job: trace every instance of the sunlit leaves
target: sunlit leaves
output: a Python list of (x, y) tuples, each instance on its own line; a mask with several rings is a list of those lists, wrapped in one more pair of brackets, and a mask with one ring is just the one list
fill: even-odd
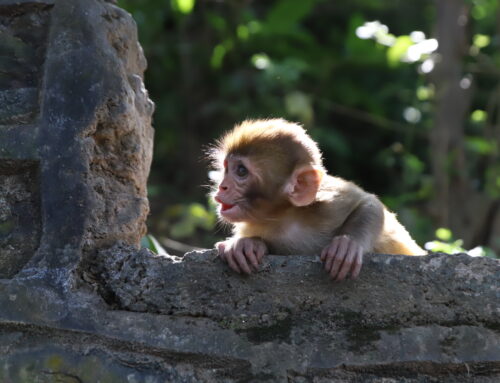
[(394, 45), (396, 40), (395, 36), (389, 33), (389, 28), (385, 25), (376, 20), (371, 22), (366, 22), (361, 26), (357, 27), (355, 32), (357, 37), (361, 39), (372, 39), (381, 45), (390, 46)]
[(195, 5), (196, 0), (171, 0), (171, 4), (173, 9), (180, 12), (181, 13), (186, 15), (190, 14), (193, 10)]
[(471, 115), (471, 120), (476, 123), (480, 123), (486, 121), (487, 117), (487, 113), (485, 111), (481, 110), (474, 110)]
[(435, 233), (436, 237), (440, 240), (445, 241), (450, 241), (452, 238), (452, 231), (447, 228), (438, 228)]
[(210, 61), (211, 67), (215, 69), (219, 69), (221, 67), (222, 63), (227, 51), (223, 44), (219, 44), (214, 47), (212, 55)]
[(497, 255), (490, 249), (486, 247), (482, 246), (478, 246), (472, 249), (468, 250), (463, 248), (463, 241), (460, 239), (454, 240), (453, 235), (450, 229), (446, 228), (438, 228), (435, 233), (437, 240), (431, 241), (426, 243), (424, 247), (428, 250), (432, 252), (437, 252), (450, 254), (465, 253), (471, 256), (476, 257), (482, 256), (485, 257), (497, 258)]
[[(394, 67), (398, 66), (400, 62), (409, 62), (411, 63), (426, 59), (423, 65), (427, 65), (422, 70), (427, 73), (433, 70), (433, 62), (429, 61), (428, 56), (437, 50), (439, 42), (435, 39), (426, 39), (425, 34), (421, 31), (413, 31), (408, 35), (402, 35), (397, 37), (390, 33), (388, 27), (378, 21), (366, 22), (362, 25), (356, 28), (355, 33), (358, 38), (363, 39), (372, 39), (382, 46), (387, 46), (387, 60), (390, 66)], [(432, 68), (429, 66), (432, 63)]]
[(219, 69), (222, 65), (224, 58), (228, 52), (232, 50), (234, 46), (233, 40), (229, 39), (228, 39), (223, 42), (224, 43), (218, 44), (214, 47), (210, 61), (211, 67), (214, 69)]
[(425, 247), (426, 249), (433, 252), (441, 252), (451, 254), (461, 253), (465, 253), (467, 251), (462, 247), (463, 241), (459, 239), (457, 240), (453, 240), (453, 236), (451, 231), (447, 228), (438, 228), (435, 233), (437, 240), (425, 243)]
[(387, 59), (390, 66), (394, 67), (398, 65), (406, 54), (409, 47), (413, 45), (413, 41), (411, 40), (410, 36), (404, 35), (398, 37), (393, 45), (388, 49), (387, 54)]
[(258, 53), (260, 54), (256, 54), (251, 57), (251, 61), (255, 68), (262, 70), (268, 68), (271, 62), (269, 56), (264, 53)]
[(482, 137), (474, 137), (470, 136), (466, 138), (466, 145), (468, 149), (478, 154), (483, 155), (487, 155), (495, 153), (497, 149), (497, 146), (495, 142), (486, 139)]
[(470, 48), (470, 54), (473, 56), (477, 55), (483, 47), (484, 48), (491, 44), (491, 37), (487, 35), (481, 34), (475, 34), (473, 38), (473, 42), (471, 47)]
[(495, 15), (495, 12), (498, 6), (498, 0), (472, 0), (473, 5), (471, 9), (471, 14), (474, 19), (479, 21), (485, 19), (491, 15)]
[(420, 86), (417, 88), (416, 95), (419, 101), (427, 101), (433, 98), (434, 96), (434, 91), (433, 87), (429, 85), (430, 86)]
[(249, 38), (250, 34), (250, 32), (248, 26), (244, 25), (239, 25), (237, 28), (237, 35), (240, 40), (246, 40)]
[(180, 204), (172, 206), (166, 211), (166, 219), (171, 222), (169, 231), (171, 237), (177, 239), (192, 236), (198, 228), (205, 230), (213, 230), (216, 222), (216, 217), (214, 212), (199, 203), (192, 203), (190, 204)]
[(473, 45), (479, 48), (480, 49), (485, 47), (489, 45), (491, 41), (491, 40), (490, 36), (482, 34), (475, 34), (473, 38)]

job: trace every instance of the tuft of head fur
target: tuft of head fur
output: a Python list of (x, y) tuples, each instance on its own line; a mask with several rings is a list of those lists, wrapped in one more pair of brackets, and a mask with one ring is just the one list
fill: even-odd
[(248, 120), (244, 121), (238, 125), (232, 130), (225, 134), (219, 142), (219, 151), (228, 154), (234, 154), (246, 156), (258, 156), (262, 153), (272, 153), (274, 158), (292, 158), (295, 166), (304, 165), (308, 164), (322, 167), (322, 155), (316, 144), (302, 127), (298, 124), (287, 121), (283, 119), (263, 119), (259, 120)]

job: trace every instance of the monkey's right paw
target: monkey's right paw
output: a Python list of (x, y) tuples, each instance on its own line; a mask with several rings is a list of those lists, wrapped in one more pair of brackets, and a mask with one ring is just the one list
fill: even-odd
[(225, 241), (219, 242), (215, 244), (220, 258), (227, 262), (230, 268), (238, 273), (251, 274), (252, 270), (257, 271), (260, 263), (264, 255), (268, 253), (267, 245), (259, 238), (232, 238)]

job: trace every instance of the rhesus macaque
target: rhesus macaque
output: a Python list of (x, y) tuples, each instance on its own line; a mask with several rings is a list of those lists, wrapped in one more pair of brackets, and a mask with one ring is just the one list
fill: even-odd
[(375, 195), (366, 192), (351, 182), (327, 174), (322, 163), (322, 156), (316, 144), (301, 126), (281, 119), (245, 121), (223, 136), (212, 153), (215, 165), (221, 173), (221, 179), (213, 194), (214, 198), (219, 204), (219, 216), (225, 221), (233, 225), (233, 237), (216, 245), (219, 255), (235, 272), (248, 274), (257, 269), (262, 258), (267, 253), (284, 255), (299, 254), (319, 255), (332, 279), (339, 281), (347, 277), (356, 278), (360, 272), (364, 253), (422, 255), (426, 253), (418, 246), (392, 213), (388, 211)]

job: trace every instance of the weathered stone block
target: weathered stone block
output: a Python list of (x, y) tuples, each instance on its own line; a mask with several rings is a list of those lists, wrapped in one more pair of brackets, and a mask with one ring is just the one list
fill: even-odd
[[(152, 139), (151, 116), (154, 108), (143, 87), (142, 76), (147, 64), (137, 40), (135, 24), (129, 15), (116, 6), (100, 0), (28, 1), (2, 0), (0, 6), (0, 175), (2, 182), (0, 194), (1, 224), (0, 245), (0, 277), (11, 277), (25, 266), (29, 269), (41, 265), (56, 269), (76, 265), (84, 254), (91, 253), (101, 246), (109, 246), (119, 240), (137, 246), (146, 229), (145, 222), (148, 209), (146, 182), (152, 155)], [(32, 164), (28, 173), (23, 171), (26, 163)]]
[(41, 233), (38, 163), (30, 161), (2, 161), (0, 165), (0, 210), (0, 278), (7, 278), (11, 277), (21, 270), (24, 265), (30, 260), (38, 247)]
[(50, 19), (51, 2), (30, 2), (8, 1), (3, 0), (0, 5), (0, 125), (17, 124), (23, 124), (31, 122), (39, 113), (38, 95), (45, 57)]

